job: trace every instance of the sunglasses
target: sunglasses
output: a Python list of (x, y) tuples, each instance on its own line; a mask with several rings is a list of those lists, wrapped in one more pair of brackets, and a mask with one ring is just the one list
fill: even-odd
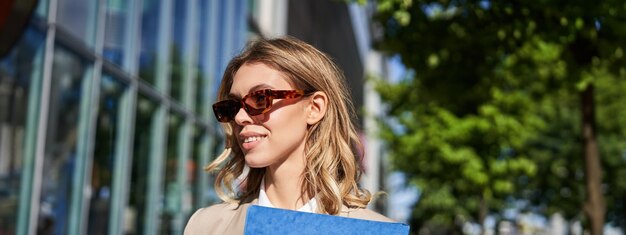
[(274, 99), (295, 99), (304, 96), (305, 92), (301, 90), (278, 90), (264, 89), (249, 93), (240, 100), (229, 99), (217, 102), (212, 107), (217, 120), (220, 122), (231, 122), (242, 107), (250, 116), (256, 116), (265, 113), (271, 109)]

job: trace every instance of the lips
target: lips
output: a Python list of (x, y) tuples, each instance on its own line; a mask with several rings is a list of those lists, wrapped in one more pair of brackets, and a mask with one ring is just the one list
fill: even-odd
[(267, 135), (261, 134), (262, 133), (248, 132), (242, 132), (240, 135), (240, 140), (242, 144), (241, 144), (243, 149), (247, 151), (252, 149), (259, 144), (265, 139), (267, 138)]
[(261, 136), (251, 136), (253, 137), (248, 137), (244, 139), (243, 143), (248, 143), (260, 140), (261, 139), (265, 137)]

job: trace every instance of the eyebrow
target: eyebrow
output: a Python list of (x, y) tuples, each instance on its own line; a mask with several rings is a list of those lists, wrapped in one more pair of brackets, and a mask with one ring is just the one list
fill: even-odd
[[(274, 89), (274, 87), (268, 84), (264, 83), (253, 86), (249, 89), (247, 93), (248, 94), (255, 91), (265, 89)], [(243, 98), (240, 96), (235, 94), (229, 93), (228, 96), (229, 99), (238, 99)]]

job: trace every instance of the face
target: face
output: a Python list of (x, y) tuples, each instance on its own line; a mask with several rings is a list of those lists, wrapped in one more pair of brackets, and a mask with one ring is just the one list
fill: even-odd
[[(239, 145), (243, 151), (247, 165), (253, 168), (260, 168), (270, 166), (278, 166), (286, 163), (291, 164), (298, 164), (304, 157), (304, 147), (307, 128), (305, 98), (292, 99), (274, 99), (271, 109), (261, 115), (251, 116), (241, 107), (234, 118), (234, 134), (237, 138)], [(233, 77), (233, 84), (228, 94), (234, 99), (240, 100), (249, 93), (263, 89), (282, 90), (292, 90), (296, 88), (291, 85), (284, 74), (261, 63), (242, 65)]]

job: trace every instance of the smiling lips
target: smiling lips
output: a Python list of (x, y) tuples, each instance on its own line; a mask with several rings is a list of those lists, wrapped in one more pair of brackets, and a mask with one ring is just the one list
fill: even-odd
[(266, 138), (263, 136), (251, 136), (253, 137), (248, 137), (244, 139), (244, 143), (247, 143), (257, 141), (263, 138)]
[(260, 143), (260, 141), (268, 137), (266, 136), (268, 135), (254, 134), (253, 135), (247, 134), (243, 134), (241, 135), (243, 139), (242, 146), (243, 149), (248, 151), (255, 147), (256, 145)]

